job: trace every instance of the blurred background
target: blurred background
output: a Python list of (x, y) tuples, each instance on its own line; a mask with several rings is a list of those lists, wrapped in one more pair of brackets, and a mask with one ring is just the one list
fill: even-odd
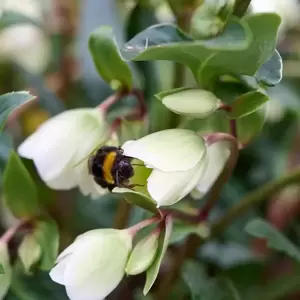
[[(0, 94), (20, 90), (30, 90), (38, 98), (10, 117), (6, 129), (13, 137), (0, 144), (0, 180), (11, 145), (17, 145), (43, 122), (52, 116), (66, 109), (77, 107), (92, 107), (97, 105), (112, 93), (111, 89), (99, 76), (94, 67), (88, 48), (89, 34), (100, 25), (109, 25), (113, 28), (120, 47), (138, 32), (153, 24), (161, 22), (177, 22), (168, 1), (160, 0), (21, 0), (0, 0)], [(274, 11), (283, 17), (277, 47), (284, 60), (284, 77), (281, 83), (268, 91), (272, 99), (268, 104), (266, 124), (260, 136), (241, 152), (239, 161), (233, 177), (225, 187), (216, 214), (221, 213), (238, 201), (246, 193), (300, 165), (300, 0), (252, 0), (251, 11), (256, 12)], [(227, 231), (221, 240), (207, 244), (199, 250), (198, 256), (208, 264), (211, 273), (220, 268), (230, 268), (240, 262), (253, 264), (253, 268), (245, 276), (245, 280), (257, 279), (257, 274), (263, 274), (272, 279), (294, 267), (288, 259), (279, 257), (275, 264), (254, 265), (254, 253), (267, 254), (266, 246), (261, 241), (251, 240), (241, 229), (252, 215), (264, 216), (277, 227), (286, 231), (296, 244), (300, 245), (300, 190), (298, 186), (292, 186), (283, 191), (262, 207), (252, 211), (245, 217), (236, 221)], [(126, 225), (115, 223), (120, 217), (118, 213), (127, 214), (127, 224), (133, 224), (143, 218), (144, 211), (136, 207), (126, 211), (118, 206), (120, 196), (112, 195), (93, 201), (82, 196), (76, 190), (68, 192), (58, 192), (49, 190), (39, 179), (30, 160), (25, 163), (35, 176), (39, 186), (39, 192), (49, 211), (59, 224), (61, 232), (61, 250), (70, 243), (78, 234), (90, 229)], [(38, 272), (34, 275), (16, 278), (5, 300), (26, 300), (67, 299), (64, 288), (52, 282), (47, 273)], [(170, 61), (132, 63), (131, 67), (135, 75), (135, 86), (144, 90), (146, 100), (149, 105), (155, 93), (172, 87), (174, 66)], [(123, 283), (108, 299), (146, 299), (139, 293), (143, 277), (138, 277)], [(3, 231), (16, 221), (2, 206), (1, 211), (0, 230)], [(184, 275), (170, 299), (175, 299), (179, 289), (181, 295), (187, 289)], [(9, 26), (5, 26), (7, 12), (14, 12)], [(187, 70), (186, 80), (189, 85), (195, 84), (191, 75)], [(124, 105), (130, 105), (130, 98)], [(299, 295), (292, 299), (300, 299)]]

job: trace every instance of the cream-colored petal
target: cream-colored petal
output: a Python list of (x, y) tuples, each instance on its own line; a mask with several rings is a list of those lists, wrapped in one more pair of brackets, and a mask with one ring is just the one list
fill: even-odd
[(218, 142), (209, 146), (206, 151), (208, 160), (208, 166), (206, 171), (201, 178), (197, 186), (198, 191), (203, 194), (207, 193), (223, 170), (226, 163), (230, 155), (230, 150), (228, 142)]
[(183, 198), (195, 188), (201, 177), (205, 171), (207, 166), (206, 160), (204, 159), (199, 162), (196, 166), (187, 171), (181, 172), (163, 172), (159, 170), (153, 170), (153, 171), (148, 179), (148, 183), (147, 186), (149, 193), (153, 199), (157, 202), (157, 206), (166, 206), (171, 205), (177, 202)]
[(85, 238), (84, 241), (79, 240), (79, 246), (76, 246), (76, 250), (71, 257), (65, 272), (65, 283), (68, 296), (72, 300), (99, 300), (103, 299), (117, 286), (124, 276), (126, 263), (131, 249), (131, 244), (129, 245), (117, 236), (114, 234), (104, 235), (98, 234), (98, 237), (94, 236), (93, 238)]
[(65, 271), (70, 257), (68, 255), (66, 258), (66, 256), (58, 262), (50, 272), (49, 274), (52, 280), (57, 283), (62, 285), (66, 284), (64, 282)]
[(151, 134), (135, 141), (127, 141), (122, 147), (125, 155), (139, 159), (143, 161), (147, 167), (154, 168), (166, 172), (186, 171), (191, 169), (200, 161), (204, 154), (205, 150), (205, 145), (203, 139), (194, 132), (186, 129), (170, 129)]

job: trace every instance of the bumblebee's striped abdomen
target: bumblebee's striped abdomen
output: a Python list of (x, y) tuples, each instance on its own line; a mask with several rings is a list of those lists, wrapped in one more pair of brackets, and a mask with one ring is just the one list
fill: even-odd
[(103, 177), (106, 182), (110, 184), (114, 184), (115, 182), (114, 178), (112, 174), (112, 170), (116, 159), (117, 153), (114, 151), (107, 153), (103, 161)]

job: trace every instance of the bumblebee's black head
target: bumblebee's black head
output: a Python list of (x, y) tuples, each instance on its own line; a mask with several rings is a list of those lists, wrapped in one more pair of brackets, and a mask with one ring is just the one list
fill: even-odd
[(90, 174), (94, 176), (94, 180), (102, 187), (111, 190), (115, 187), (129, 187), (129, 179), (134, 175), (134, 171), (131, 162), (132, 158), (123, 155), (123, 150), (118, 147), (114, 147), (106, 146), (99, 149), (96, 154), (91, 156), (88, 163), (89, 169)]

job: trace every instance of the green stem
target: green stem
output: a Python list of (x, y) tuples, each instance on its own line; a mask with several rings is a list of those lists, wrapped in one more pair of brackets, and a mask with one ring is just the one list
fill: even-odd
[(231, 224), (234, 219), (242, 215), (248, 211), (248, 210), (264, 201), (269, 199), (271, 195), (279, 191), (283, 188), (289, 185), (300, 182), (300, 168), (295, 170), (278, 179), (268, 183), (258, 189), (247, 195), (237, 204), (230, 209), (219, 221), (212, 226), (212, 235), (216, 236), (222, 233), (227, 227), (227, 226)]
[(236, 0), (235, 6), (233, 14), (239, 17), (243, 17), (247, 10), (250, 4), (251, 0)]

